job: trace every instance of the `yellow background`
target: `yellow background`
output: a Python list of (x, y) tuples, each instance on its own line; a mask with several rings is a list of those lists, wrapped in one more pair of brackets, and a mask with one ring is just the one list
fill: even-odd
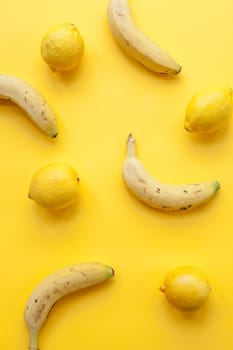
[[(0, 27), (0, 71), (26, 80), (41, 92), (56, 112), (60, 131), (59, 137), (52, 141), (36, 127), (17, 106), (4, 101), (0, 103), (0, 138), (1, 234), (0, 349), (28, 349), (28, 336), (23, 317), (24, 304), (31, 291), (40, 280), (57, 269), (78, 262), (95, 260), (113, 266), (116, 272), (115, 278), (101, 285), (65, 298), (53, 310), (40, 335), (40, 350), (61, 350), (74, 348), (85, 350), (132, 350), (217, 349), (227, 350), (233, 347), (232, 327), (233, 323), (233, 261), (232, 257), (233, 229), (231, 208), (233, 197), (233, 128), (231, 119), (226, 127), (214, 135), (204, 136), (189, 134), (183, 129), (184, 111), (189, 98), (201, 88), (211, 85), (233, 85), (232, 0), (191, 2), (182, 0), (171, 1), (131, 0), (132, 9), (138, 26), (172, 55), (183, 67), (182, 73), (175, 79), (162, 78), (148, 71), (125, 56), (112, 39), (106, 16), (107, 0), (36, 1), (2, 1)], [(138, 155), (150, 172), (164, 182), (185, 183), (218, 179), (222, 188), (210, 203), (193, 212), (177, 215), (159, 212), (146, 206), (129, 194), (122, 181), (121, 169), (125, 154), (125, 142), (129, 132), (133, 132), (137, 140)], [(30, 180), (35, 171), (43, 165), (60, 160), (72, 164), (78, 171), (81, 181), (81, 195), (79, 204), (58, 214), (51, 213), (39, 207), (27, 198)], [(191, 264), (205, 271), (213, 288), (207, 304), (197, 312), (183, 313), (170, 306), (159, 289), (167, 272), (172, 268), (184, 264)], [(40, 58), (40, 40), (50, 26), (67, 21), (77, 25), (85, 41), (85, 54), (79, 68), (72, 73), (54, 74)]]

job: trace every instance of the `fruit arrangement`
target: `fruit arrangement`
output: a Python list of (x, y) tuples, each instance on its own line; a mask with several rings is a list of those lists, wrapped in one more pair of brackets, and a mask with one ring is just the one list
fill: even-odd
[[(149, 172), (136, 155), (136, 140), (131, 132), (126, 140), (126, 154), (122, 167), (122, 182), (132, 195), (145, 204), (155, 209), (154, 215), (158, 215), (156, 210), (167, 212), (178, 212), (185, 213), (190, 212), (206, 204), (214, 198), (220, 188), (220, 183), (216, 180), (203, 181), (187, 184), (174, 184), (162, 182), (153, 176)], [(115, 273), (113, 267), (97, 262), (86, 262), (67, 267), (53, 273), (40, 282), (33, 290), (25, 304), (24, 311), (24, 318), (29, 334), (29, 350), (38, 350), (38, 339), (41, 328), (55, 303), (65, 296), (72, 293), (103, 282), (113, 277)], [(125, 53), (146, 68), (158, 75), (173, 76), (181, 73), (181, 66), (163, 49), (142, 32), (136, 24), (132, 14), (128, 0), (109, 0), (106, 16), (110, 31), (117, 43)], [(29, 199), (46, 210), (58, 213), (73, 206), (81, 199), (79, 175), (73, 166), (64, 162), (55, 162), (43, 166), (32, 175), (27, 194)], [(193, 95), (187, 104), (184, 117), (184, 129), (189, 132), (202, 133), (206, 134), (213, 133), (227, 125), (233, 111), (232, 87), (217, 86), (203, 89)], [(180, 312), (193, 311), (202, 307), (209, 298), (212, 287), (205, 273), (199, 267), (184, 265), (170, 270), (159, 288), (169, 303), (178, 308)], [(53, 110), (43, 96), (30, 83), (12, 75), (0, 74), (0, 97), (11, 101), (20, 107), (36, 126), (51, 138), (56, 138), (61, 132), (58, 128), (57, 118)], [(40, 53), (44, 62), (54, 73), (61, 72), (66, 73), (74, 70), (83, 58), (85, 47), (84, 40), (76, 25), (69, 23), (63, 23), (49, 29), (41, 40)]]

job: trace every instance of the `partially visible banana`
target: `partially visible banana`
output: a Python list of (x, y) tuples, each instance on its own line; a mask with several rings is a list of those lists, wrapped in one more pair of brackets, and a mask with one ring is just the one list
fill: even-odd
[(114, 270), (109, 266), (100, 263), (92, 262), (82, 263), (62, 269), (52, 274), (46, 278), (34, 289), (25, 305), (24, 318), (29, 331), (30, 341), (29, 346), (29, 350), (38, 350), (38, 334), (43, 324), (46, 320), (50, 311), (54, 305), (59, 299), (68, 294), (79, 290), (102, 282), (114, 276)]
[(123, 167), (123, 178), (126, 185), (129, 189), (138, 199), (155, 208), (167, 211), (181, 211), (193, 209), (209, 201), (215, 194), (220, 187), (219, 181), (212, 181), (193, 184), (181, 185), (171, 185), (162, 183), (152, 177), (144, 167), (140, 161), (136, 158), (135, 151), (136, 146), (134, 137), (130, 134), (127, 141), (127, 155)]
[(55, 138), (58, 134), (57, 122), (55, 116), (53, 112), (43, 97), (39, 93), (38, 91), (26, 82), (20, 79), (13, 76), (5, 75), (0, 75), (0, 99), (6, 99), (12, 101), (24, 110), (30, 118), (38, 127), (52, 138)]
[(115, 39), (122, 49), (130, 56), (152, 71), (159, 73), (170, 75), (177, 75), (181, 70), (181, 66), (166, 52), (150, 39), (138, 28), (133, 19), (129, 5), (127, 0), (109, 0), (108, 13), (108, 19), (111, 30)]

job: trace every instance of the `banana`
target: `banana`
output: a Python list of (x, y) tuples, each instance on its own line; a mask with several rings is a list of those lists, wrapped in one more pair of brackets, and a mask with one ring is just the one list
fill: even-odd
[(92, 262), (82, 263), (65, 268), (53, 273), (40, 282), (32, 292), (25, 306), (24, 313), (24, 317), (29, 333), (30, 340), (29, 345), (29, 350), (38, 350), (38, 334), (43, 324), (46, 320), (50, 311), (54, 305), (59, 299), (68, 294), (79, 290), (102, 282), (114, 276), (114, 270), (109, 266), (100, 263)]
[(57, 123), (55, 116), (53, 112), (43, 97), (30, 85), (26, 82), (13, 76), (5, 75), (0, 75), (0, 98), (9, 100), (13, 102), (23, 109), (30, 118), (38, 127), (52, 138), (56, 137), (58, 133)]
[(108, 7), (108, 21), (114, 38), (121, 48), (130, 56), (153, 72), (170, 75), (177, 75), (181, 70), (181, 66), (177, 63), (176, 63), (172, 57), (149, 38), (138, 28), (132, 16), (130, 8), (127, 0), (110, 0)]
[(123, 165), (123, 178), (126, 185), (131, 192), (139, 199), (145, 203), (159, 210), (172, 211), (181, 211), (193, 209), (209, 201), (215, 194), (220, 187), (219, 181), (212, 181), (193, 184), (181, 185), (175, 185), (165, 184), (152, 177), (137, 158), (135, 154), (136, 142), (132, 134), (130, 134), (127, 141), (127, 155)]

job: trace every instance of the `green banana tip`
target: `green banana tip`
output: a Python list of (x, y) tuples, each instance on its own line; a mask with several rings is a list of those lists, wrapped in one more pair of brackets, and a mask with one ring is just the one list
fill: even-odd
[(220, 188), (221, 187), (219, 182), (217, 181), (215, 181), (214, 184), (215, 191), (218, 191)]
[(179, 68), (176, 70), (175, 75), (179, 74), (182, 70), (182, 67), (180, 65)]
[(115, 271), (111, 266), (110, 269), (110, 276), (109, 277), (111, 278), (115, 276)]
[(105, 265), (105, 266), (106, 271), (105, 269), (106, 276), (105, 274), (107, 280), (108, 279), (109, 279), (115, 276), (115, 271), (111, 266), (107, 265)]
[(58, 135), (58, 131), (55, 129), (53, 129), (49, 131), (48, 134), (50, 138), (56, 138)]
[(52, 138), (56, 138), (58, 136), (58, 132), (54, 133), (51, 133), (50, 136)]

